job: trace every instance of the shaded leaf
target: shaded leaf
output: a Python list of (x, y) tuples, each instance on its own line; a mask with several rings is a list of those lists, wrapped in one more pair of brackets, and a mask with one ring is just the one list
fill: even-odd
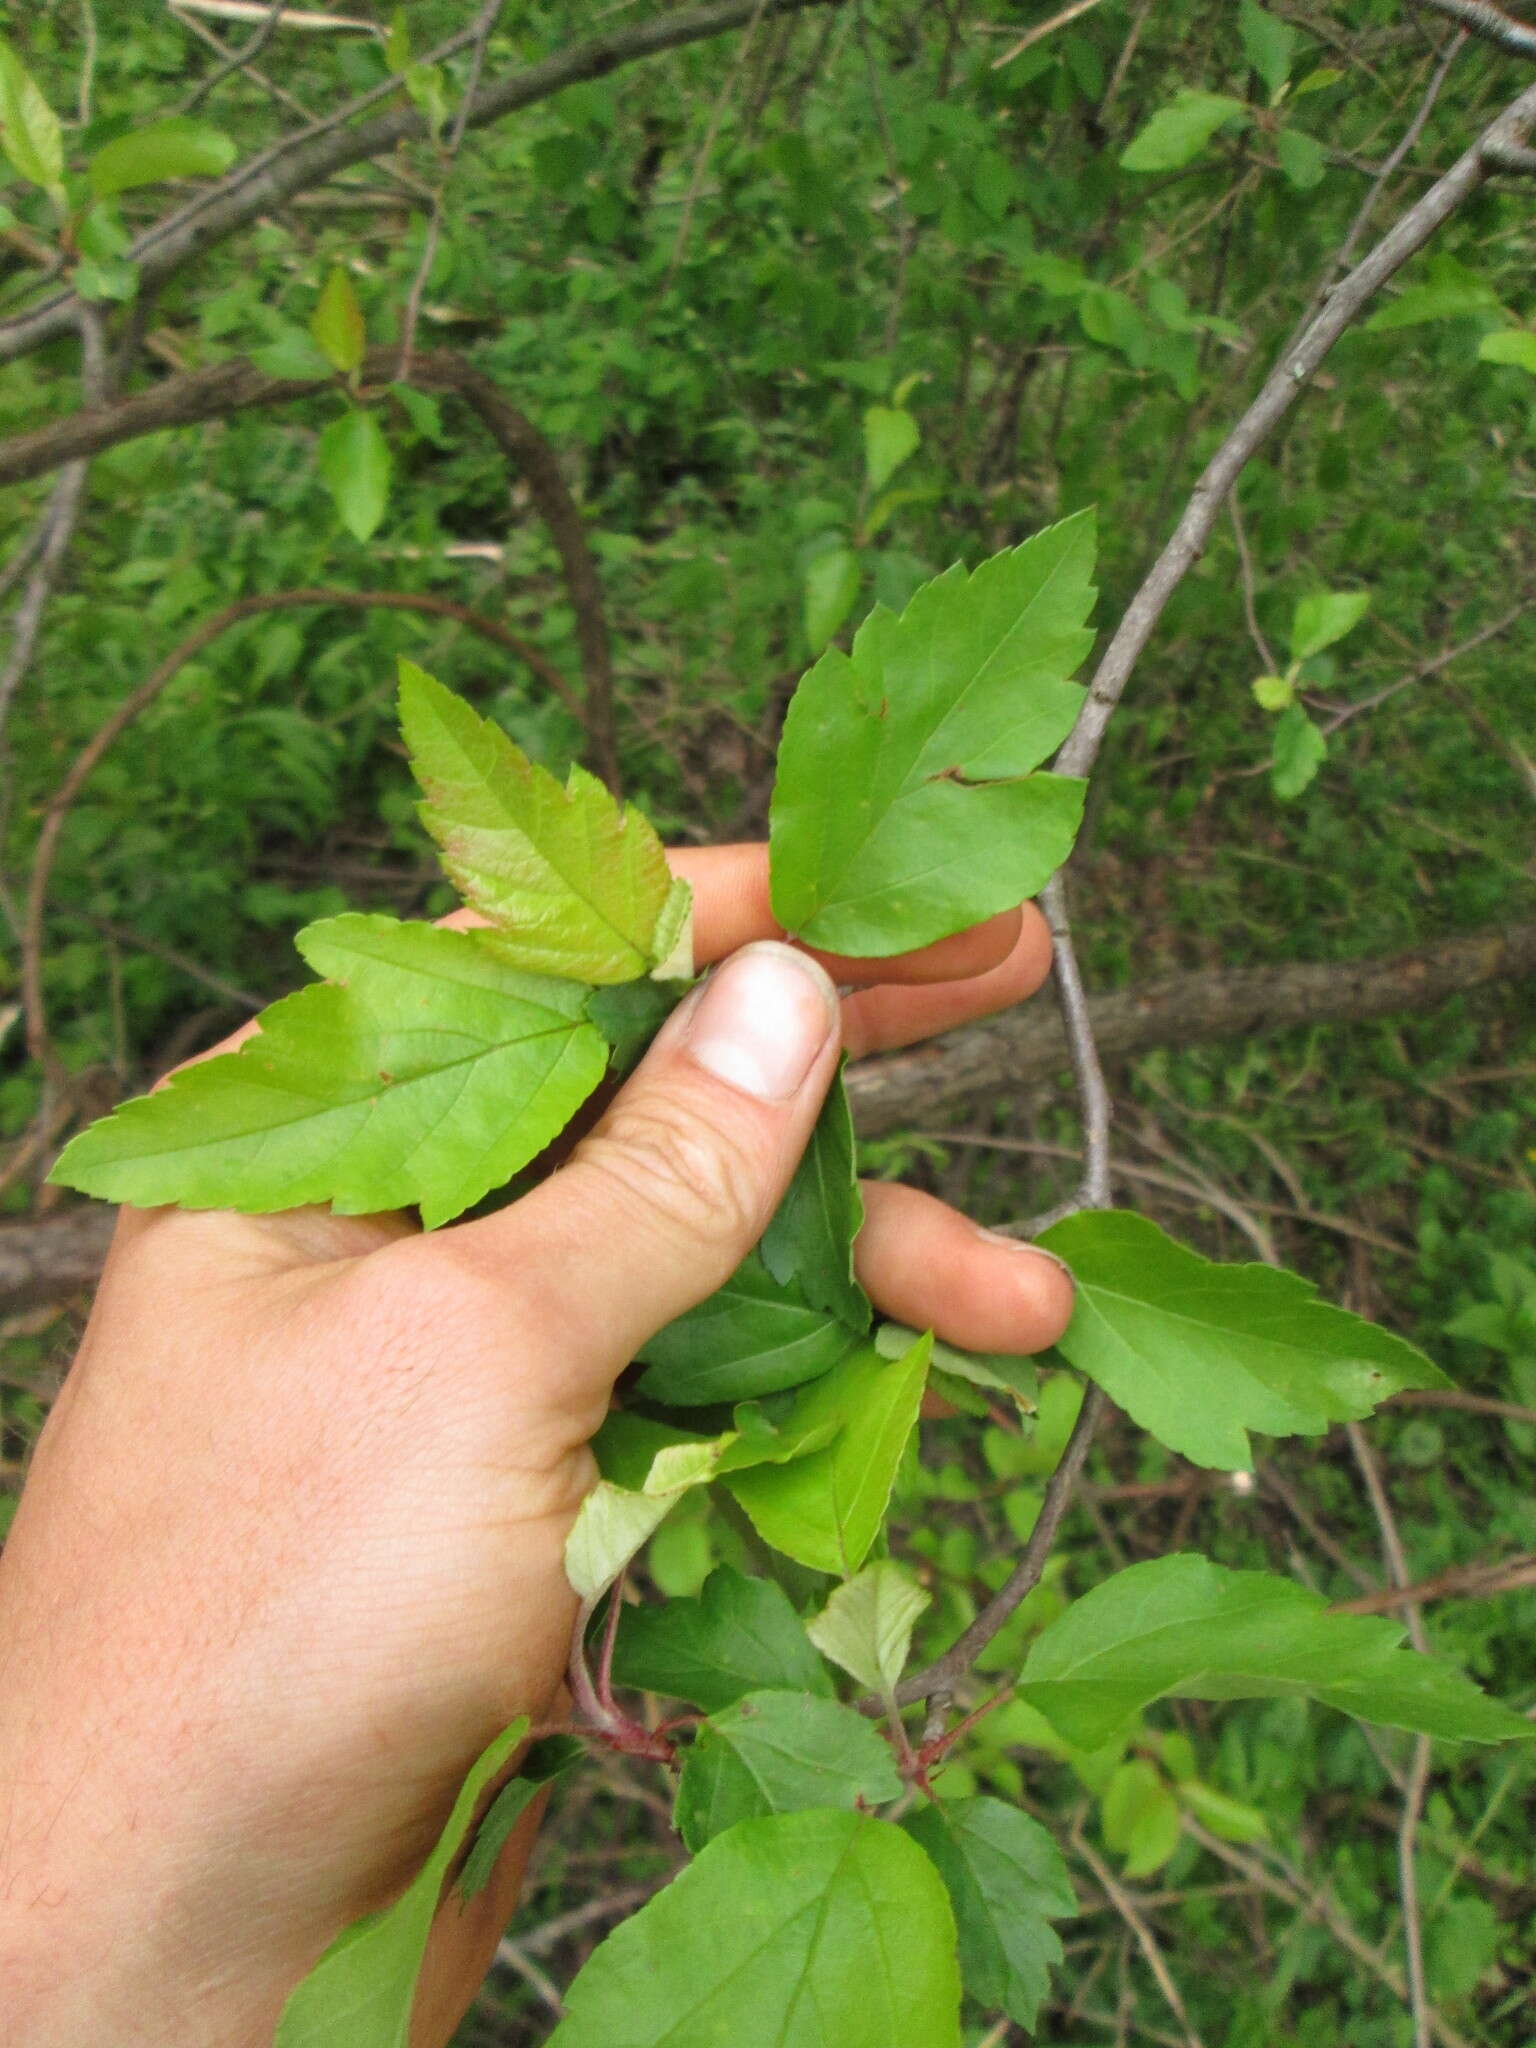
[(1238, 27), (1244, 53), (1250, 66), (1263, 82), (1273, 100), (1287, 81), (1299, 43), (1297, 31), (1289, 24), (1252, 0), (1241, 0), (1238, 15)]
[(1313, 1285), (1296, 1275), (1260, 1265), (1218, 1265), (1179, 1245), (1146, 1219), (1116, 1210), (1076, 1215), (1042, 1233), (1040, 1243), (1068, 1262), (1078, 1286), (1073, 1319), (1058, 1348), (1071, 1364), (1097, 1382), (1141, 1427), (1199, 1465), (1242, 1470), (1251, 1465), (1250, 1429), (1273, 1435), (1320, 1434), (1333, 1422), (1362, 1417), (1398, 1390), (1445, 1385), (1444, 1375), (1416, 1348), (1376, 1325), (1318, 1300)]
[(354, 408), (328, 424), (319, 437), (316, 462), (344, 526), (361, 543), (370, 539), (383, 519), (387, 506), (393, 458), (374, 412)]
[(1049, 1921), (1075, 1915), (1078, 1907), (1063, 1858), (1050, 1834), (1035, 1820), (994, 1798), (978, 1797), (941, 1802), (910, 1815), (902, 1824), (933, 1860), (948, 1890), (958, 1929), (961, 1971), (967, 1994), (989, 2010), (1000, 2011), (1032, 2031), (1049, 1988), (1050, 1972), (1062, 1959), (1062, 1946)]
[(1327, 739), (1301, 705), (1293, 702), (1280, 714), (1273, 731), (1270, 779), (1273, 792), (1280, 801), (1289, 801), (1302, 794), (1315, 778), (1327, 755)]
[(1094, 536), (1092, 514), (1079, 514), (969, 572), (958, 565), (919, 589), (899, 616), (878, 605), (855, 635), (851, 655), (831, 648), (800, 682), (785, 722), (771, 812), (771, 878), (774, 913), (786, 929), (830, 950), (877, 957), (926, 944), (1017, 904), (1040, 889), (1070, 849), (1081, 813), (1082, 783), (1033, 771), (1072, 729), (1084, 692), (1067, 678), (1087, 652)]
[(525, 1810), (545, 1787), (585, 1757), (585, 1747), (577, 1738), (554, 1735), (530, 1746), (516, 1776), (503, 1786), (483, 1818), (459, 1874), (455, 1889), (465, 1901), (476, 1896), (488, 1885), (512, 1831)]
[(758, 1252), (766, 1269), (780, 1285), (796, 1284), (804, 1299), (861, 1333), (869, 1328), (872, 1316), (869, 1300), (854, 1276), (853, 1245), (863, 1220), (852, 1118), (841, 1069), (826, 1099), (796, 1173), (761, 1242)]
[(685, 883), (673, 882), (660, 841), (647, 820), (632, 806), (621, 807), (597, 779), (574, 766), (564, 787), (523, 753), (497, 726), (410, 661), (400, 662), (400, 715), (414, 774), (425, 795), (419, 815), (439, 847), (445, 869), (468, 903), (502, 930), (511, 957), (533, 972), (573, 975), (596, 984), (618, 984), (648, 974), (679, 949), (691, 899)]
[(1367, 331), (1392, 331), (1453, 318), (1477, 317), (1502, 310), (1498, 293), (1488, 281), (1447, 253), (1431, 258), (1424, 281), (1410, 285), (1372, 314), (1365, 324)]
[(416, 1983), (445, 1878), (468, 1833), (481, 1798), (525, 1735), (529, 1724), (524, 1716), (501, 1734), (479, 1758), (464, 1781), (442, 1835), (416, 1880), (395, 1904), (349, 1927), (334, 1943), (286, 2002), (273, 2048), (408, 2048)]
[(913, 1627), (930, 1603), (930, 1597), (895, 1560), (883, 1559), (869, 1565), (850, 1580), (833, 1591), (823, 1611), (806, 1625), (806, 1633), (814, 1646), (871, 1692), (887, 1695), (893, 1692), (907, 1661)]
[(1294, 662), (1304, 661), (1346, 636), (1364, 617), (1370, 606), (1371, 594), (1367, 591), (1339, 592), (1322, 591), (1310, 594), (1297, 601), (1291, 631), (1291, 654)]
[(861, 578), (861, 562), (857, 551), (841, 545), (816, 555), (806, 568), (804, 575), (804, 626), (807, 643), (813, 656), (820, 653), (845, 621), (857, 597)]
[(318, 298), (310, 323), (311, 335), (321, 353), (333, 368), (347, 376), (360, 369), (366, 348), (366, 329), (364, 316), (348, 272), (342, 265), (334, 265)]
[(701, 1724), (683, 1758), (674, 1819), (686, 1846), (695, 1853), (737, 1823), (771, 1813), (886, 1803), (899, 1797), (903, 1786), (888, 1745), (871, 1722), (853, 1709), (816, 1695), (780, 1690), (759, 1690), (748, 1694)]
[(1204, 151), (1218, 130), (1234, 120), (1248, 121), (1251, 110), (1240, 100), (1224, 95), (1185, 89), (1155, 114), (1120, 156), (1121, 168), (1135, 172), (1158, 172), (1183, 168)]
[(206, 122), (185, 117), (170, 117), (120, 136), (105, 145), (91, 160), (87, 173), (96, 198), (104, 198), (145, 185), (176, 179), (218, 177), (230, 168), (239, 153), (232, 138)]
[(1270, 1574), (1227, 1570), (1193, 1554), (1178, 1554), (1129, 1567), (1092, 1589), (1036, 1637), (1024, 1662), (1018, 1695), (1039, 1709), (1066, 1740), (1090, 1750), (1118, 1735), (1144, 1708), (1163, 1696), (1209, 1699), (1306, 1696), (1365, 1720), (1456, 1740), (1483, 1742), (1536, 1737), (1536, 1727), (1482, 1693), (1460, 1670), (1399, 1646), (1405, 1631), (1399, 1622), (1330, 1612), (1323, 1596)]
[(6, 42), (0, 39), (0, 145), (16, 174), (45, 191), (62, 206), (64, 157), (61, 124), (38, 85)]
[[(1038, 1372), (1033, 1358), (1000, 1353), (970, 1352), (934, 1339), (931, 1362), (934, 1373), (942, 1373), (989, 1390), (1005, 1392), (1024, 1409), (1033, 1410), (1039, 1386)], [(872, 1340), (883, 1357), (894, 1358), (905, 1354), (920, 1333), (897, 1323), (888, 1322), (878, 1325)]]
[(1224, 1840), (1251, 1843), (1268, 1840), (1270, 1836), (1269, 1826), (1264, 1814), (1254, 1807), (1212, 1787), (1189, 1775), (1179, 1785), (1178, 1797), (1209, 1831)]
[(674, 1406), (698, 1406), (745, 1399), (799, 1385), (827, 1372), (857, 1344), (857, 1336), (841, 1322), (809, 1304), (797, 1288), (775, 1282), (754, 1251), (725, 1286), (644, 1344), (639, 1355), (649, 1366), (639, 1385), (646, 1397)]
[(1116, 1767), (1102, 1795), (1101, 1822), (1105, 1844), (1122, 1859), (1125, 1876), (1135, 1879), (1151, 1875), (1167, 1862), (1179, 1844), (1181, 1829), (1179, 1805), (1162, 1774), (1145, 1758), (1131, 1758)]
[(715, 1839), (676, 1879), (594, 1951), (569, 1991), (566, 2017), (551, 2038), (550, 2048), (781, 2048), (960, 2048), (954, 1921), (942, 1883), (926, 1856), (900, 1829), (874, 1818), (827, 1809), (748, 1820)]
[(328, 1200), (341, 1215), (419, 1206), (429, 1229), (447, 1221), (507, 1181), (554, 1138), (603, 1076), (607, 1048), (581, 1014), (587, 991), (577, 984), (529, 976), (508, 965), (494, 936), (349, 913), (305, 928), (295, 943), (310, 965), (332, 981), (302, 989), (262, 1013), (260, 1032), (237, 1050), (186, 1069), (154, 1094), (133, 1100), (74, 1139), (57, 1163), (55, 1180), (112, 1201), (267, 1212)]
[(712, 1572), (697, 1598), (668, 1600), (665, 1604), (625, 1609), (619, 1628), (612, 1667), (617, 1683), (686, 1701), (708, 1712), (719, 1712), (751, 1691), (774, 1688), (830, 1698), (833, 1684), (784, 1591), (773, 1581), (753, 1579), (722, 1565)]
[(864, 413), (864, 442), (866, 479), (871, 493), (879, 493), (899, 468), (908, 460), (920, 444), (920, 431), (912, 414), (903, 408), (873, 405)]
[(1325, 146), (1316, 138), (1302, 131), (1287, 127), (1280, 130), (1275, 138), (1276, 155), (1282, 172), (1295, 189), (1303, 191), (1312, 189), (1323, 179), (1327, 169), (1327, 152)]

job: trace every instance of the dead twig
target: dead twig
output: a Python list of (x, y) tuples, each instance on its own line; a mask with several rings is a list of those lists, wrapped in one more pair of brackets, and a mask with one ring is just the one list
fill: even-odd
[(1089, 1870), (1116, 1912), (1128, 1927), (1149, 1967), (1160, 1992), (1182, 2030), (1186, 2048), (1204, 2048), (1201, 2039), (1189, 2017), (1186, 2006), (1150, 1926), (1132, 1898), (1085, 1839), (1080, 1824), (1070, 1833), (1071, 1846)]

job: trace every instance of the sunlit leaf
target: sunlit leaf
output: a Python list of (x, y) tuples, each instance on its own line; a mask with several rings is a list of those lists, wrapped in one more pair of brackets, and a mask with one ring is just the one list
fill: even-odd
[(873, 1693), (891, 1694), (905, 1668), (914, 1624), (930, 1604), (930, 1597), (895, 1560), (881, 1559), (867, 1566), (852, 1579), (834, 1590), (822, 1612), (806, 1624), (806, 1633), (815, 1647)]
[(230, 168), (239, 153), (233, 139), (208, 123), (185, 117), (171, 117), (115, 138), (93, 156), (87, 171), (93, 191), (99, 199), (148, 184), (180, 179), (217, 177)]
[(319, 437), (317, 452), (318, 467), (344, 526), (361, 543), (370, 539), (383, 519), (387, 507), (392, 469), (392, 456), (375, 413), (370, 410), (353, 408), (328, 424)]

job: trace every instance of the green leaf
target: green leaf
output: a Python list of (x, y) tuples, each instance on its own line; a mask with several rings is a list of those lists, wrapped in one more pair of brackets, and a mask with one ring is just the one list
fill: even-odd
[(1179, 1554), (1132, 1566), (1098, 1585), (1037, 1636), (1023, 1666), (1018, 1695), (1038, 1708), (1067, 1741), (1091, 1750), (1120, 1734), (1152, 1701), (1168, 1696), (1215, 1700), (1304, 1696), (1366, 1720), (1450, 1739), (1483, 1742), (1536, 1737), (1536, 1726), (1484, 1695), (1461, 1671), (1399, 1647), (1404, 1631), (1398, 1622), (1329, 1612), (1325, 1597), (1287, 1580), (1257, 1572), (1230, 1571), (1194, 1554)]
[(827, 1097), (790, 1186), (758, 1247), (763, 1265), (780, 1285), (796, 1284), (806, 1301), (860, 1332), (868, 1330), (872, 1317), (869, 1300), (854, 1276), (853, 1245), (863, 1221), (863, 1206), (858, 1184), (854, 1132), (843, 1075), (841, 1070)]
[(76, 265), (72, 277), (75, 289), (82, 298), (93, 303), (108, 302), (129, 302), (137, 296), (140, 278), (137, 264), (117, 259), (96, 259), (84, 258)]
[(677, 1503), (680, 1493), (653, 1495), (627, 1489), (602, 1478), (585, 1497), (565, 1542), (563, 1563), (568, 1583), (586, 1608), (591, 1609), (615, 1581)]
[(862, 1714), (829, 1699), (798, 1692), (759, 1689), (702, 1723), (682, 1761), (674, 1820), (686, 1846), (695, 1853), (735, 1824), (767, 1814), (831, 1807), (850, 1809), (888, 1802), (900, 1796), (902, 1785), (889, 1745)]
[(828, 1372), (858, 1341), (844, 1324), (808, 1303), (798, 1289), (775, 1281), (754, 1251), (724, 1287), (658, 1333), (642, 1347), (640, 1355), (649, 1368), (639, 1385), (646, 1397), (674, 1406), (701, 1406), (745, 1399), (796, 1386)]
[(232, 138), (205, 122), (184, 117), (170, 117), (120, 136), (105, 145), (92, 159), (87, 169), (92, 191), (99, 200), (133, 188), (169, 180), (218, 177), (230, 168), (239, 152)]
[(1343, 70), (1330, 67), (1319, 67), (1305, 74), (1293, 88), (1292, 99), (1299, 98), (1310, 93), (1326, 89), (1344, 79), (1348, 75)]
[(1289, 127), (1280, 129), (1275, 139), (1277, 157), (1281, 170), (1293, 187), (1301, 191), (1310, 190), (1322, 180), (1327, 171), (1327, 151), (1325, 145), (1310, 134)]
[(719, 1712), (752, 1690), (779, 1689), (831, 1697), (832, 1681), (784, 1591), (771, 1580), (753, 1579), (722, 1565), (711, 1574), (697, 1598), (669, 1600), (663, 1605), (626, 1608), (620, 1623), (612, 1667), (616, 1683), (686, 1701), (708, 1712)]
[(269, 376), (298, 381), (322, 380), (330, 375), (331, 366), (305, 330), (295, 326), (285, 325), (271, 343), (250, 352), (251, 360)]
[(1241, 0), (1238, 17), (1239, 32), (1244, 53), (1250, 66), (1263, 82), (1273, 102), (1287, 81), (1299, 43), (1297, 30), (1252, 0)]
[(350, 376), (361, 367), (366, 348), (365, 320), (348, 272), (338, 264), (331, 270), (317, 301), (310, 323), (310, 332), (319, 350), (336, 371)]
[(1234, 120), (1249, 121), (1252, 112), (1242, 101), (1228, 96), (1194, 90), (1181, 90), (1171, 103), (1158, 111), (1119, 157), (1122, 169), (1135, 172), (1157, 172), (1182, 169), (1202, 153), (1218, 130)]
[(960, 2048), (955, 1924), (941, 1880), (926, 1856), (898, 1827), (871, 1817), (826, 1809), (748, 1820), (715, 1839), (677, 1878), (594, 1951), (569, 1991), (566, 2017), (551, 2038), (550, 2048), (826, 2048)]
[(1536, 375), (1536, 333), (1526, 329), (1517, 328), (1497, 331), (1484, 335), (1477, 350), (1479, 360), (1496, 364), (1518, 366)]
[(988, 2010), (1001, 2011), (1031, 2032), (1049, 1988), (1050, 1972), (1062, 1959), (1062, 1946), (1049, 1921), (1075, 1915), (1078, 1909), (1065, 1863), (1051, 1835), (1035, 1820), (994, 1798), (976, 1797), (943, 1802), (911, 1814), (902, 1825), (930, 1856), (947, 1888), (958, 1927), (961, 1972), (967, 1994)]
[(587, 1003), (587, 1015), (610, 1043), (612, 1072), (616, 1077), (628, 1073), (638, 1062), (666, 1018), (688, 992), (688, 983), (647, 979), (596, 988)]
[(527, 1732), (528, 1722), (524, 1716), (495, 1739), (469, 1771), (437, 1844), (416, 1880), (394, 1905), (348, 1927), (286, 2002), (273, 2048), (408, 2048), (415, 1988), (445, 1878), (470, 1829), (478, 1803)]
[(1294, 685), (1290, 677), (1279, 675), (1264, 675), (1255, 679), (1252, 688), (1253, 696), (1262, 709), (1271, 712), (1284, 711), (1294, 700)]
[(488, 1886), (505, 1845), (522, 1814), (544, 1788), (585, 1757), (585, 1745), (575, 1738), (555, 1735), (532, 1745), (524, 1758), (517, 1776), (504, 1785), (483, 1818), (458, 1876), (456, 1891), (466, 1901), (476, 1896)]
[(886, 1696), (893, 1692), (907, 1661), (913, 1627), (930, 1603), (930, 1596), (893, 1560), (882, 1558), (833, 1591), (823, 1611), (806, 1625), (806, 1633), (815, 1647), (869, 1691)]
[(1224, 1840), (1251, 1843), (1269, 1840), (1270, 1830), (1265, 1816), (1254, 1807), (1212, 1787), (1193, 1777), (1187, 1777), (1180, 1783), (1178, 1796), (1200, 1822), (1212, 1833)]
[(320, 435), (317, 450), (318, 467), (344, 526), (360, 543), (369, 540), (382, 521), (387, 506), (392, 467), (390, 451), (374, 412), (354, 408), (327, 425)]
[(1147, 1760), (1134, 1757), (1116, 1767), (1103, 1793), (1101, 1817), (1105, 1845), (1122, 1858), (1125, 1875), (1134, 1879), (1149, 1876), (1166, 1864), (1178, 1845), (1181, 1832), (1179, 1805), (1161, 1773)]
[(763, 1466), (730, 1479), (727, 1485), (767, 1543), (814, 1569), (849, 1576), (863, 1564), (883, 1523), (900, 1461), (917, 1421), (931, 1350), (931, 1338), (924, 1336), (898, 1361), (888, 1362), (871, 1346), (863, 1346), (814, 1383), (798, 1400), (793, 1414), (802, 1425), (833, 1420), (840, 1431), (829, 1447), (782, 1466)]
[(1321, 1434), (1332, 1422), (1363, 1417), (1396, 1391), (1447, 1385), (1439, 1370), (1413, 1346), (1378, 1326), (1318, 1300), (1312, 1285), (1295, 1274), (1255, 1264), (1220, 1266), (1174, 1242), (1149, 1220), (1125, 1212), (1105, 1211), (1077, 1215), (1043, 1232), (1038, 1242), (1067, 1261), (1077, 1283), (1077, 1307), (1059, 1349), (1071, 1364), (1097, 1382), (1138, 1424), (1196, 1464), (1221, 1469), (1246, 1469), (1251, 1465), (1250, 1428), (1272, 1435)]
[[(932, 1352), (932, 1370), (989, 1390), (1004, 1392), (1026, 1410), (1033, 1410), (1039, 1387), (1039, 1376), (1033, 1359), (999, 1353), (978, 1353), (965, 1351), (935, 1339)], [(902, 1357), (920, 1333), (905, 1326), (887, 1322), (878, 1326), (872, 1340), (883, 1357)]]
[(1289, 801), (1302, 794), (1314, 779), (1327, 755), (1327, 739), (1300, 704), (1293, 703), (1280, 714), (1273, 731), (1270, 781), (1274, 795), (1281, 801)]
[(905, 409), (874, 405), (864, 413), (864, 440), (866, 479), (871, 494), (880, 492), (899, 468), (910, 458), (920, 444), (920, 431), (912, 414)]
[(578, 985), (529, 976), (510, 967), (494, 936), (352, 913), (309, 926), (296, 941), (307, 962), (332, 982), (305, 988), (261, 1013), (261, 1030), (236, 1051), (188, 1068), (157, 1093), (133, 1100), (74, 1139), (54, 1169), (55, 1180), (111, 1201), (267, 1212), (328, 1200), (343, 1215), (418, 1206), (429, 1229), (447, 1221), (508, 1180), (555, 1137), (601, 1078), (607, 1061), (603, 1040), (580, 1013), (588, 991)]
[(813, 656), (820, 653), (845, 621), (857, 597), (861, 579), (861, 559), (856, 551), (845, 546), (833, 548), (814, 557), (805, 569), (803, 609), (806, 640)]
[(772, 903), (785, 928), (828, 950), (878, 957), (927, 944), (1037, 893), (1071, 849), (1085, 787), (1078, 781), (1032, 772), (1070, 732), (1085, 692), (1067, 679), (1092, 642), (1083, 624), (1092, 603), (1093, 518), (1084, 512), (968, 572), (959, 564), (917, 591), (900, 616), (878, 606), (855, 635), (851, 656), (831, 648), (801, 681), (786, 718), (771, 811)]
[(1309, 594), (1298, 601), (1294, 612), (1291, 633), (1291, 652), (1293, 661), (1301, 663), (1342, 639), (1360, 623), (1370, 606), (1371, 595), (1368, 591), (1340, 592), (1321, 591)]
[(626, 982), (665, 967), (676, 974), (691, 899), (685, 883), (673, 881), (655, 831), (633, 806), (620, 806), (596, 778), (574, 766), (564, 787), (530, 759), (495, 724), (413, 664), (400, 662), (400, 716), (414, 774), (425, 795), (419, 816), (439, 847), (444, 867), (467, 902), (501, 929), (510, 955), (531, 971), (575, 976), (602, 985)]
[(809, 1424), (797, 1419), (793, 1407), (780, 1425), (770, 1422), (755, 1403), (747, 1403), (735, 1409), (737, 1427), (713, 1438), (693, 1438), (658, 1451), (641, 1489), (649, 1493), (669, 1492), (709, 1483), (716, 1478), (768, 1463), (779, 1464), (821, 1449), (835, 1437), (839, 1425), (833, 1420)]
[(26, 181), (43, 189), (62, 208), (65, 199), (63, 183), (64, 154), (61, 125), (39, 87), (6, 42), (0, 39), (0, 145), (15, 172)]
[(1392, 331), (1448, 319), (1478, 317), (1502, 310), (1498, 293), (1488, 281), (1450, 255), (1439, 255), (1430, 260), (1424, 282), (1409, 286), (1375, 312), (1365, 324), (1367, 331)]

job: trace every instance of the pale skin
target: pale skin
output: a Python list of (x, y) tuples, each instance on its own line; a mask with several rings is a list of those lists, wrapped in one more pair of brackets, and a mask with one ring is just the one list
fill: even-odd
[[(560, 1563), (565, 1535), (595, 1472), (587, 1446), (624, 1367), (654, 1330), (715, 1290), (762, 1232), (814, 1122), (839, 1057), (903, 1045), (1021, 1000), (1049, 970), (1049, 935), (1032, 905), (899, 961), (814, 963), (773, 942), (763, 848), (733, 846), (672, 856), (696, 890), (699, 962), (721, 964), (566, 1160), (529, 1195), (493, 1216), (423, 1236), (407, 1218), (124, 1211), (86, 1335), (38, 1449), (0, 1569), (0, 2003), (11, 2048), (180, 2043), (186, 2048), (263, 2048), (294, 1985), (346, 1923), (396, 1896), (425, 1858), (469, 1763), (510, 1719), (558, 1717), (574, 1606)], [(920, 1191), (870, 1183), (857, 1269), (880, 1312), (969, 1348), (1029, 1353), (1056, 1341), (1071, 1314), (1071, 1281), (1048, 1256), (995, 1239)], [(415, 2014), (414, 2048), (440, 2048), (475, 1994), (516, 1897), (538, 1814), (529, 1813), (481, 1899), (441, 1909)]]

